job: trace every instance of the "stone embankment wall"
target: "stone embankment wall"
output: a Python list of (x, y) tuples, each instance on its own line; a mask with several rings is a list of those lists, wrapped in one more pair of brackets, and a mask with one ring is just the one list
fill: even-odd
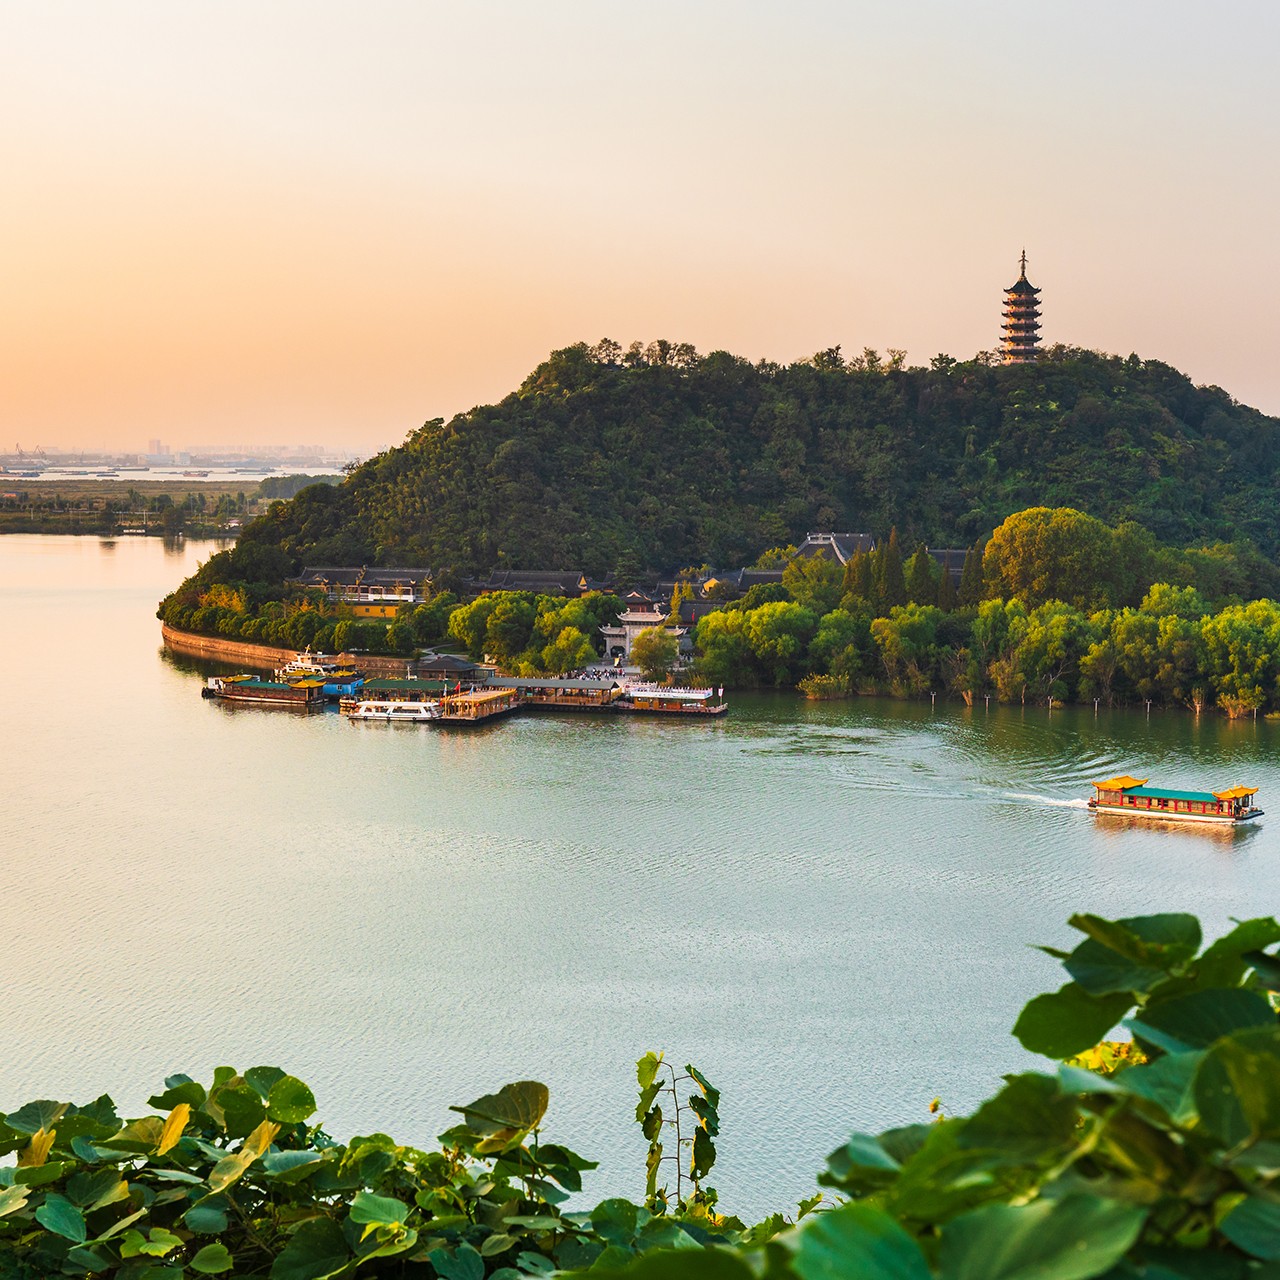
[[(162, 624), (162, 636), (165, 646), (173, 651), (187, 656), (239, 665), (249, 670), (272, 672), (294, 658), (297, 651), (221, 637), (213, 637), (182, 631)], [(417, 662), (408, 659), (380, 656), (342, 654), (340, 659), (358, 667), (368, 675), (400, 677), (416, 673)]]

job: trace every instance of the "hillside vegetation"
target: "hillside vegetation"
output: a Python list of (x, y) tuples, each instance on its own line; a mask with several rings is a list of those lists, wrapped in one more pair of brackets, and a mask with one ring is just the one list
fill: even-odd
[(627, 578), (692, 563), (747, 564), (765, 547), (795, 542), (809, 529), (850, 529), (884, 535), (896, 525), (904, 545), (965, 546), (1029, 506), (1072, 507), (1113, 524), (1132, 520), (1171, 546), (1249, 538), (1269, 557), (1280, 550), (1275, 498), (1280, 467), (1280, 423), (1161, 363), (1056, 347), (1037, 365), (1007, 366), (937, 357), (929, 368), (903, 368), (870, 352), (848, 362), (836, 348), (794, 365), (754, 364), (722, 351), (701, 357), (688, 346), (656, 341), (643, 349), (606, 342), (557, 350), (502, 402), (422, 426), (401, 445), (367, 461), (340, 486), (308, 489), (246, 529), (241, 546), (247, 557), (278, 550), (262, 566), (297, 568), (304, 562), (410, 564), (467, 573), (505, 568), (570, 568)]

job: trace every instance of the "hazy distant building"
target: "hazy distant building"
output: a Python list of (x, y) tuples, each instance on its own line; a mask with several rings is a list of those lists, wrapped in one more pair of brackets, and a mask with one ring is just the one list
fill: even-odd
[(1004, 363), (1023, 363), (1034, 362), (1040, 354), (1039, 289), (1029, 282), (1026, 275), (1026, 254), (1024, 249), (1021, 256), (1021, 271), (1019, 279), (1005, 290), (1001, 349)]

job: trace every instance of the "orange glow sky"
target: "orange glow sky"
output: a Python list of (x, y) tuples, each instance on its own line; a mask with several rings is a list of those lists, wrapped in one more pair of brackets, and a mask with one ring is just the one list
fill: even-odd
[(579, 340), (668, 338), (788, 362), (830, 345), (906, 348), (913, 364), (944, 351), (961, 359), (997, 343), (1001, 297), (1024, 243), (1043, 298), (1045, 339), (1164, 360), (1271, 413), (1280, 413), (1278, 191), (1280, 5), (1238, 0), (1227, 6), (1149, 0), (1061, 5), (913, 0), (871, 5), (832, 0), (528, 3), (312, 0), (13, 0), (0, 15), (0, 149), (7, 181), (0, 207), (0, 446), (142, 449), (156, 435), (173, 444), (306, 441), (370, 451), (395, 443), (419, 423), (501, 397), (555, 347)]

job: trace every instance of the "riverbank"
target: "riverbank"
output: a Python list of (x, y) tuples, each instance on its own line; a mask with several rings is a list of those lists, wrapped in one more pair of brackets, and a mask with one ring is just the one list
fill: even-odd
[[(199, 659), (229, 663), (253, 671), (273, 672), (296, 657), (296, 650), (218, 637), (212, 637), (179, 630), (162, 623), (162, 637), (165, 647), (176, 653)], [(351, 663), (371, 675), (403, 678), (416, 673), (417, 660), (395, 657), (345, 653), (336, 656), (339, 661)]]

